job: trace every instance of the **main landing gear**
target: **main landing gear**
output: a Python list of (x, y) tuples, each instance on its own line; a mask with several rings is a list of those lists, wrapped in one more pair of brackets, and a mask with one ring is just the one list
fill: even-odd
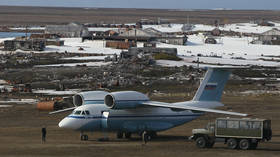
[(80, 137), (81, 141), (87, 141), (88, 139), (88, 135), (83, 134), (81, 133)]
[(141, 137), (142, 135), (142, 140), (144, 145), (145, 144), (153, 138), (155, 138), (157, 136), (156, 132), (152, 131), (143, 131)]
[[(152, 131), (143, 131), (138, 134), (141, 136), (143, 143), (145, 143), (145, 144), (153, 138), (155, 138), (157, 136), (156, 132)], [(130, 139), (131, 138), (131, 134), (133, 133), (129, 132), (126, 132), (118, 131), (116, 135), (117, 138), (120, 139), (124, 138), (125, 137), (126, 139)]]
[(122, 139), (124, 136), (126, 139), (130, 139), (131, 137), (131, 133), (129, 132), (124, 132), (118, 131), (117, 133), (117, 137), (118, 139)]

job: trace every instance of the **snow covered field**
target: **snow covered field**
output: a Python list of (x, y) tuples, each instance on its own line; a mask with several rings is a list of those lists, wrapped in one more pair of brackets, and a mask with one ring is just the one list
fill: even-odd
[[(243, 33), (253, 33), (260, 34), (273, 28), (280, 29), (280, 24), (278, 23), (270, 22), (276, 25), (274, 27), (264, 26), (258, 26), (257, 24), (247, 23), (243, 23), (229, 24), (222, 26), (218, 27), (220, 30), (229, 31), (233, 31)], [(169, 26), (163, 25), (143, 25), (143, 29), (149, 28), (153, 28), (159, 31), (164, 32), (182, 32), (182, 30), (183, 24), (170, 24)], [(189, 31), (211, 31), (216, 28), (216, 27), (210, 25), (196, 24), (195, 24), (193, 28)]]
[[(257, 33), (262, 33), (269, 30), (273, 28), (277, 28), (280, 29), (280, 25), (279, 23), (271, 22), (269, 22), (275, 24), (275, 26), (274, 27), (264, 26), (258, 26), (257, 24), (251, 23), (245, 23), (227, 24), (218, 28), (221, 30), (228, 31), (232, 31), (244, 33), (254, 33), (259, 34)], [(160, 31), (163, 32), (181, 32), (182, 30), (183, 24), (171, 24), (167, 26), (165, 25), (143, 25), (143, 29), (150, 28), (150, 27)], [(210, 31), (217, 27), (215, 27), (210, 25), (197, 24), (196, 23), (191, 31)], [(89, 27), (88, 30), (91, 31), (107, 31), (111, 30), (118, 31), (118, 28), (102, 27)], [(28, 27), (29, 30), (45, 30), (45, 27)], [(22, 31), (27, 29), (24, 27), (15, 27), (10, 29), (15, 31), (19, 30)], [(126, 24), (129, 25), (135, 25), (135, 23), (131, 24)]]
[(88, 57), (74, 57), (62, 58), (62, 60), (95, 60), (104, 61), (107, 56), (90, 56)]
[(252, 44), (248, 43), (253, 39), (246, 37), (241, 38), (235, 37), (221, 37), (221, 39), (218, 39), (219, 44), (205, 44), (203, 41), (203, 37), (198, 35), (190, 35), (188, 41), (187, 46), (183, 45), (178, 45), (174, 46), (174, 45), (165, 44), (161, 43), (156, 46), (161, 47), (176, 47), (178, 50), (178, 54), (181, 55), (195, 55), (199, 54), (208, 55), (214, 55), (232, 57), (232, 56), (237, 57), (242, 57), (250, 59), (255, 59), (261, 57), (263, 56), (261, 55), (268, 55), (279, 56), (280, 54), (280, 46), (276, 45), (262, 45)]
[(97, 66), (95, 67), (107, 65), (111, 64), (111, 62), (86, 62), (84, 63), (72, 63), (62, 64), (58, 64), (42, 65), (33, 66), (36, 68), (51, 67), (68, 67), (83, 66)]
[[(193, 65), (193, 62), (198, 60), (197, 56), (200, 56), (199, 61), (206, 64), (247, 65), (270, 66), (280, 67), (279, 60), (280, 62), (280, 46), (276, 45), (265, 45), (249, 44), (253, 39), (250, 37), (223, 37), (217, 38), (218, 44), (204, 44), (205, 37), (201, 34), (196, 35), (189, 35), (187, 45), (173, 45), (161, 43), (157, 43), (157, 47), (177, 48), (179, 57), (183, 58), (183, 61), (176, 62), (168, 61), (158, 61), (158, 64), (165, 66), (177, 65)], [(88, 41), (82, 42), (82, 38), (62, 38), (65, 42), (65, 46), (47, 46), (44, 52), (58, 52), (62, 53), (66, 52), (71, 53), (92, 53), (101, 54), (105, 56), (80, 57), (64, 58), (64, 60), (78, 60), (82, 61), (93, 60), (98, 60), (103, 61), (106, 56), (114, 54), (118, 55), (123, 51), (119, 49), (105, 48), (106, 41), (98, 40), (100, 41)], [(218, 27), (222, 30), (226, 30), (247, 33), (262, 33), (271, 29), (276, 28), (280, 29), (280, 24), (276, 23), (274, 27), (262, 26), (257, 26), (256, 24), (244, 23), (240, 23), (236, 24), (225, 25), (224, 27)], [(151, 27), (163, 32), (181, 32), (182, 24), (171, 24), (170, 27), (162, 25), (143, 25), (144, 29)], [(75, 66), (79, 65), (96, 66), (107, 65), (111, 63), (97, 62), (89, 62), (87, 63), (62, 64), (38, 66), (36, 67), (63, 66)], [(194, 32), (200, 30), (205, 31), (212, 31), (215, 27), (208, 25), (196, 24), (193, 29)], [(143, 43), (138, 42), (138, 47), (142, 47)], [(99, 28), (90, 28), (94, 30)], [(270, 61), (263, 61), (265, 60), (272, 60)], [(0, 42), (5, 40), (4, 38)], [(35, 53), (41, 53), (40, 51)], [(79, 50), (81, 48), (84, 50)], [(6, 53), (2, 51), (1, 53)], [(219, 57), (212, 57), (217, 56)]]
[[(122, 51), (121, 50), (108, 48), (105, 47), (106, 42), (104, 41), (88, 41), (82, 42), (82, 39), (80, 38), (62, 38), (60, 39), (65, 41), (64, 46), (47, 46), (47, 49), (46, 47), (45, 52), (64, 52), (66, 51), (70, 53), (89, 53), (106, 54), (118, 54)], [(85, 50), (79, 50), (79, 48), (83, 48)]]
[(35, 90), (32, 92), (37, 94), (52, 95), (73, 95), (79, 92), (79, 90), (75, 90), (63, 91), (49, 90)]
[(233, 59), (220, 58), (210, 57), (198, 57), (191, 56), (187, 57), (181, 57), (184, 59), (181, 61), (176, 61), (162, 60), (158, 60), (157, 63), (159, 65), (168, 67), (179, 66), (185, 66), (183, 65), (197, 67), (198, 65), (197, 63), (193, 63), (195, 62), (199, 59), (200, 62), (199, 67), (209, 67), (214, 65), (212, 64), (225, 65), (244, 66), (250, 66), (254, 65), (255, 66), (274, 67), (280, 67), (280, 62), (264, 61), (245, 60)]
[[(0, 43), (2, 43), (6, 40), (14, 40), (16, 38), (0, 38)], [(0, 50), (0, 52), (1, 52), (1, 51)]]
[(45, 27), (41, 27), (37, 26), (39, 27), (26, 27), (28, 28), (24, 27), (13, 27), (8, 29), (16, 31), (18, 30), (23, 31), (27, 29), (30, 30), (45, 30)]
[[(280, 61), (280, 58), (276, 56), (280, 56), (280, 46), (276, 45), (263, 45), (251, 44), (248, 42), (252, 41), (252, 38), (245, 37), (241, 38), (237, 37), (222, 37), (218, 40), (218, 44), (205, 44), (203, 41), (203, 36), (199, 35), (190, 35), (188, 40), (187, 45), (175, 45), (160, 43), (157, 44), (157, 47), (177, 48), (178, 55), (185, 60), (177, 63), (184, 65), (197, 61), (197, 56), (200, 55), (204, 56), (199, 58), (199, 60), (204, 63), (217, 64), (245, 65), (273, 66), (279, 67), (280, 65), (278, 62), (270, 61), (264, 61), (260, 59)], [(98, 60), (103, 61), (106, 56), (109, 55), (115, 54), (119, 55), (121, 51), (120, 49), (104, 48), (104, 41), (89, 41), (81, 42), (81, 38), (64, 38), (65, 42), (65, 46), (47, 46), (44, 52), (59, 52), (63, 53), (66, 51), (69, 53), (90, 53), (103, 54), (104, 56), (79, 57), (63, 58), (65, 60), (78, 60), (82, 61), (91, 60)], [(111, 63), (99, 62), (89, 62), (87, 63), (59, 64), (53, 65), (35, 66), (38, 67), (48, 67), (53, 66), (57, 67), (64, 66), (76, 66), (78, 65), (95, 66), (107, 65)], [(142, 47), (144, 43), (138, 43), (138, 47)], [(222, 58), (212, 57), (208, 56), (218, 56)], [(81, 46), (84, 50), (78, 50)], [(160, 65), (164, 65), (161, 61)], [(41, 53), (40, 51), (35, 53)]]
[[(35, 104), (39, 101), (36, 99), (10, 99), (6, 101), (0, 101), (0, 104), (11, 104), (9, 103), (18, 104)], [(5, 105), (0, 105), (3, 106)]]
[[(252, 38), (246, 37), (241, 38), (235, 37), (221, 37), (221, 39), (218, 39), (219, 44), (204, 44), (202, 36), (198, 35), (190, 35), (188, 41), (187, 45), (173, 45), (161, 43), (157, 43), (157, 47), (170, 47), (178, 49), (178, 55), (183, 55), (188, 56), (200, 54), (207, 55), (215, 55), (222, 56), (226, 58), (237, 57), (241, 57), (249, 59), (254, 59), (263, 58), (268, 55), (273, 56), (280, 56), (280, 46), (274, 45), (263, 45), (251, 44), (248, 42), (252, 41)], [(101, 41), (86, 41), (82, 43), (80, 38), (64, 38), (65, 42), (65, 46), (47, 46), (44, 52), (65, 52), (86, 53), (109, 54), (120, 54), (121, 50), (117, 49), (108, 48), (104, 47), (105, 42)], [(138, 43), (138, 47), (143, 45), (143, 43)], [(78, 51), (81, 46), (84, 50)], [(91, 57), (97, 59), (98, 57)], [(101, 60), (104, 56), (100, 57)], [(83, 58), (83, 60), (87, 58)]]

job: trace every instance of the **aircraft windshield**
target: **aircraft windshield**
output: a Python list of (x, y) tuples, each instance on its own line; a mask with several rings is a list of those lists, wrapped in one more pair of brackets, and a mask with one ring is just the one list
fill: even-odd
[(73, 113), (76, 115), (80, 115), (81, 111), (78, 110)]
[(79, 110), (77, 110), (72, 112), (74, 113), (72, 114), (77, 115), (90, 115), (90, 112), (87, 110), (83, 111)]

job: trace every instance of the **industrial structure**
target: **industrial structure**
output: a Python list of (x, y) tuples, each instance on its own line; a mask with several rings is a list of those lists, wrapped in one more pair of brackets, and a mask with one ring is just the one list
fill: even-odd
[(110, 28), (106, 28), (104, 29), (93, 29), (89, 29), (91, 30), (89, 35), (87, 36), (83, 36), (83, 41), (86, 40), (101, 40), (120, 41), (124, 41), (129, 40), (127, 41), (142, 42), (148, 42), (155, 41), (164, 43), (168, 44), (179, 45), (186, 45), (187, 39), (188, 39), (186, 35), (177, 38), (176, 34), (172, 33), (165, 33), (157, 30), (153, 28), (142, 29), (136, 28), (132, 28), (124, 29), (122, 28), (118, 29), (112, 28), (112, 30), (108, 29)]
[(263, 33), (259, 36), (259, 40), (263, 43), (261, 44), (274, 45), (280, 45), (280, 30), (276, 29), (272, 29)]
[(88, 28), (87, 28), (80, 24), (76, 23), (71, 23), (67, 25), (47, 25), (45, 29), (45, 33), (48, 34), (57, 34), (61, 36), (62, 37), (69, 37), (67, 38), (79, 37), (88, 36), (89, 32), (88, 33)]
[(4, 50), (9, 51), (14, 51), (18, 49), (26, 51), (43, 51), (45, 47), (46, 46), (44, 41), (40, 40), (8, 40), (4, 41)]
[(141, 53), (144, 54), (151, 54), (164, 53), (170, 55), (177, 56), (177, 48), (163, 48), (147, 47), (131, 47), (133, 48), (129, 48), (128, 51), (131, 54), (136, 55)]

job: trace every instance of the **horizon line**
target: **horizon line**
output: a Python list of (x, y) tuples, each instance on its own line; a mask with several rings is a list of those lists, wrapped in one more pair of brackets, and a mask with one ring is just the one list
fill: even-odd
[(120, 7), (93, 7), (71, 6), (49, 6), (25, 5), (0, 5), (0, 7), (32, 7), (37, 8), (35, 7), (46, 8), (65, 8), (86, 9), (130, 9), (155, 10), (161, 10), (178, 11), (210, 11), (208, 10), (215, 11), (251, 11), (280, 11), (280, 8), (279, 10), (273, 9), (241, 9), (223, 8), (211, 8), (207, 9), (203, 8), (199, 9), (198, 8), (194, 9), (188, 8), (190, 9), (184, 8), (186, 9), (174, 8), (140, 8)]

